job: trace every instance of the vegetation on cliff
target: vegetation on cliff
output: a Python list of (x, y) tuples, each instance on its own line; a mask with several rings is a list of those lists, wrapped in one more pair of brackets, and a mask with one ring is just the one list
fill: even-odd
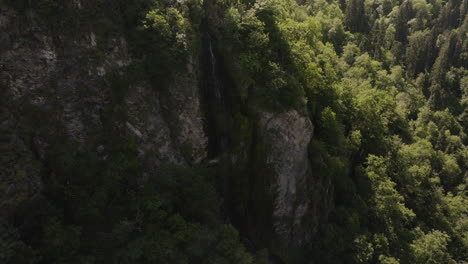
[[(463, 263), (468, 261), (468, 135), (468, 2), (463, 0), (291, 0), (81, 1), (83, 8), (72, 9), (74, 1), (37, 0), (5, 1), (20, 14), (33, 11), (48, 24), (58, 43), (67, 36), (67, 30), (81, 29), (86, 18), (99, 27), (96, 57), (105, 45), (99, 41), (118, 31), (128, 39), (130, 53), (136, 58), (126, 73), (106, 76), (113, 89), (105, 127), (109, 132), (114, 129), (112, 122), (122, 118), (122, 99), (130, 87), (127, 82), (148, 77), (156, 93), (169, 93), (168, 77), (184, 69), (194, 55), (203, 55), (203, 33), (211, 36), (221, 63), (222, 81), (229, 82), (227, 97), (229, 108), (220, 118), (223, 133), (229, 134), (229, 145), (214, 166), (208, 161), (193, 165), (166, 163), (152, 176), (146, 174), (139, 159), (137, 137), (108, 132), (101, 136), (107, 151), (106, 160), (95, 156), (93, 152), (80, 149), (65, 138), (58, 138), (47, 149), (41, 170), (42, 188), (39, 194), (19, 200), (0, 216), (0, 263), (345, 263)], [(275, 174), (266, 161), (270, 140), (258, 125), (260, 111), (277, 113), (294, 110), (311, 120), (315, 132), (307, 148), (311, 175), (327, 184), (318, 187), (308, 186), (308, 200), (320, 199), (325, 185), (331, 202), (325, 206), (321, 216), (305, 213), (302, 228), (309, 235), (289, 248), (275, 234)], [(15, 144), (2, 147), (2, 162), (8, 162), (10, 149), (21, 148)], [(0, 191), (9, 187), (0, 181)], [(13, 179), (22, 179), (20, 172)]]

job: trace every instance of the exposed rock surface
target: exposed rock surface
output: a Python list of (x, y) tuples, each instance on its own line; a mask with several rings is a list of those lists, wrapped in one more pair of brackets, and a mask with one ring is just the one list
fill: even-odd
[[(189, 55), (185, 69), (166, 77), (171, 80), (164, 92), (152, 86), (157, 85), (146, 79), (131, 80), (128, 84), (122, 84), (128, 71), (136, 59), (130, 53), (125, 34), (114, 31), (111, 37), (102, 38), (96, 29), (88, 26), (77, 32), (65, 36), (51, 30), (48, 24), (32, 10), (20, 14), (0, 2), (0, 85), (1, 107), (0, 139), (2, 154), (0, 168), (0, 210), (7, 209), (38, 193), (41, 188), (41, 172), (47, 166), (48, 150), (54, 143), (72, 145), (74, 151), (93, 152), (104, 161), (107, 157), (106, 137), (111, 134), (134, 138), (137, 145), (139, 159), (144, 169), (144, 175), (154, 174), (165, 162), (186, 166), (201, 163), (207, 156), (208, 136), (204, 127), (202, 107), (200, 99), (200, 63), (198, 54)], [(274, 214), (276, 221), (273, 225), (276, 231), (284, 241), (299, 241), (305, 238), (301, 224), (311, 204), (308, 197), (306, 179), (311, 173), (307, 149), (313, 133), (313, 126), (310, 120), (295, 110), (283, 113), (262, 113), (259, 121), (271, 144), (266, 163), (272, 168), (277, 177), (276, 185), (270, 187), (278, 191)], [(124, 94), (116, 100), (115, 84), (126, 86)], [(84, 8), (80, 1), (72, 1), (78, 9)], [(247, 155), (248, 149), (242, 155)]]
[(267, 162), (274, 170), (277, 175), (277, 184), (276, 186), (278, 194), (275, 215), (279, 220), (275, 226), (276, 231), (287, 240), (295, 238), (300, 239), (304, 235), (298, 235), (299, 230), (302, 219), (308, 208), (309, 204), (306, 186), (306, 176), (311, 173), (310, 168), (307, 148), (313, 134), (313, 126), (310, 120), (293, 110), (279, 114), (264, 113), (260, 121), (262, 126), (266, 130), (271, 141), (271, 151), (267, 158)]
[[(10, 203), (38, 191), (40, 186), (40, 169), (47, 156), (48, 147), (60, 138), (65, 138), (65, 141), (77, 146), (78, 151), (96, 151), (99, 156), (105, 158), (106, 150), (102, 141), (111, 133), (136, 137), (141, 160), (147, 173), (155, 172), (164, 161), (184, 165), (201, 161), (205, 154), (207, 138), (204, 132), (198, 95), (198, 72), (194, 70), (197, 62), (190, 62), (186, 70), (173, 77), (168, 89), (171, 92), (163, 97), (153, 89), (149, 81), (140, 80), (136, 83), (130, 83), (123, 102), (116, 105), (113, 101), (114, 92), (109, 76), (123, 76), (133, 60), (129, 52), (124, 34), (115, 33), (113, 37), (99, 43), (97, 35), (92, 28), (85, 28), (84, 32), (63, 36), (51, 31), (48, 24), (32, 10), (20, 14), (10, 7), (0, 3), (0, 82), (2, 100), (1, 109), (1, 139), (2, 157), (0, 183), (2, 191), (0, 195), (0, 210)], [(161, 101), (171, 103), (175, 110), (171, 115), (165, 114)], [(117, 111), (122, 118), (116, 119), (110, 116)], [(80, 1), (73, 2), (81, 7)], [(21, 190), (16, 186), (22, 184)], [(109, 128), (117, 129), (109, 132)]]

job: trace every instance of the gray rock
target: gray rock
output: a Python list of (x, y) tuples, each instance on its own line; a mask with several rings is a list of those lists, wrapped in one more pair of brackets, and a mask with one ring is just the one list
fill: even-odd
[[(60, 138), (83, 151), (91, 149), (96, 150), (102, 159), (106, 160), (109, 154), (101, 141), (112, 133), (119, 135), (127, 134), (136, 136), (139, 156), (146, 178), (154, 174), (162, 163), (169, 162), (184, 166), (199, 162), (204, 158), (208, 140), (204, 133), (198, 87), (199, 81), (198, 60), (196, 55), (189, 59), (186, 69), (172, 76), (168, 94), (164, 98), (154, 90), (148, 80), (139, 80), (131, 84), (122, 103), (116, 106), (112, 102), (113, 88), (108, 80), (109, 73), (125, 74), (127, 68), (134, 60), (129, 53), (125, 37), (116, 33), (108, 40), (103, 51), (95, 29), (85, 27), (82, 34), (53, 35), (47, 24), (32, 9), (21, 15), (1, 2), (0, 7), (0, 77), (1, 85), (5, 86), (5, 94), (0, 95), (7, 101), (0, 108), (2, 113), (8, 113), (2, 119), (3, 134), (9, 138), (13, 136), (17, 137), (19, 142), (33, 135), (32, 144), (18, 143), (24, 151), (24, 159), (12, 159), (9, 164), (0, 164), (0, 169), (5, 171), (9, 168), (24, 168), (25, 181), (32, 186), (41, 186), (40, 177), (35, 173), (47, 157), (48, 148)], [(110, 120), (107, 114), (117, 108), (120, 115), (125, 116), (124, 121), (112, 121), (115, 131), (109, 131), (104, 124)], [(25, 194), (9, 186), (11, 176), (0, 176), (0, 187), (6, 186), (5, 191), (9, 196), (12, 191), (26, 197), (31, 194)], [(162, 102), (170, 102), (170, 107), (175, 110), (172, 115), (164, 114)], [(83, 8), (81, 0), (73, 0), (75, 8)], [(99, 58), (89, 57), (101, 47)], [(21, 131), (13, 130), (14, 124), (21, 124)]]
[(308, 156), (308, 145), (312, 137), (314, 128), (309, 118), (301, 115), (296, 110), (291, 111), (277, 114), (269, 113), (263, 113), (261, 117), (260, 123), (269, 136), (271, 144), (271, 151), (267, 158), (267, 162), (273, 168), (277, 175), (277, 181), (276, 186), (278, 193), (274, 215), (278, 220), (275, 224), (276, 231), (283, 239), (283, 241), (289, 241), (293, 236), (297, 244), (303, 235), (296, 235), (299, 231), (302, 219), (308, 208), (309, 204), (307, 197), (305, 185), (307, 176), (311, 173)]
[(0, 32), (0, 50), (5, 50), (11, 47), (12, 44), (11, 41), (9, 34), (8, 34), (5, 32)]

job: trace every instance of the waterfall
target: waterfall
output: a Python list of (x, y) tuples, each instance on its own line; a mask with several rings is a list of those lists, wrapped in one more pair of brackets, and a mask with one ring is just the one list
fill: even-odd
[(210, 159), (209, 166), (217, 167), (217, 171), (221, 178), (219, 180), (219, 190), (223, 195), (224, 201), (228, 201), (230, 196), (230, 182), (224, 171), (223, 159), (229, 144), (230, 114), (228, 88), (229, 83), (222, 59), (218, 54), (216, 48), (216, 42), (206, 30), (203, 36), (203, 60), (204, 67), (203, 72), (204, 78), (203, 89), (206, 124), (208, 139), (208, 158)]
[(227, 121), (228, 108), (226, 102), (226, 86), (224, 85), (223, 68), (222, 62), (220, 60), (215, 46), (215, 42), (209, 33), (205, 33), (203, 38), (204, 54), (203, 60), (205, 65), (204, 77), (205, 81), (204, 86), (205, 111), (209, 138), (209, 148), (208, 153), (210, 158), (219, 158), (224, 153), (228, 146)]
[(223, 87), (221, 86), (220, 73), (218, 72), (217, 65), (217, 58), (213, 49), (213, 41), (210, 35), (207, 33), (208, 48), (209, 54), (209, 58), (211, 69), (210, 79), (211, 91), (213, 94), (215, 98), (214, 104), (216, 104), (216, 110), (223, 111), (225, 111), (224, 96), (222, 92)]

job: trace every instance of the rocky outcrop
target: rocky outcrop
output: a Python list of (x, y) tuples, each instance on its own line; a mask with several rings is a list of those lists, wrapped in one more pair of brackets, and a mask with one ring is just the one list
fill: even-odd
[[(159, 168), (166, 163), (188, 166), (199, 164), (207, 157), (208, 135), (206, 125), (208, 114), (201, 110), (210, 111), (213, 116), (224, 110), (226, 116), (236, 115), (225, 107), (203, 107), (211, 97), (200, 101), (200, 79), (202, 68), (198, 54), (189, 54), (184, 68), (167, 76), (164, 89), (156, 86), (155, 80), (144, 76), (140, 78), (129, 78), (130, 70), (141, 58), (133, 58), (125, 33), (117, 31), (105, 37), (100, 36), (99, 30), (87, 25), (78, 32), (70, 32), (66, 35), (51, 30), (50, 25), (32, 9), (20, 14), (8, 6), (0, 4), (0, 90), (2, 99), (0, 133), (2, 156), (0, 167), (0, 209), (11, 208), (39, 192), (41, 188), (41, 171), (47, 169), (49, 147), (55, 144), (73, 146), (72, 151), (90, 153), (105, 161), (109, 154), (107, 137), (117, 135), (121, 138), (132, 138), (137, 146), (139, 160), (143, 168), (143, 176), (156, 175)], [(277, 192), (274, 213), (274, 230), (286, 244), (292, 241), (298, 245), (308, 235), (302, 228), (303, 219), (312, 205), (308, 195), (307, 180), (312, 175), (307, 149), (313, 133), (313, 126), (309, 118), (292, 109), (280, 114), (261, 112), (259, 121), (261, 141), (268, 145), (265, 164), (275, 173), (276, 182), (272, 187), (262, 181), (246, 180), (252, 183), (250, 192), (263, 188), (258, 197), (254, 195), (245, 203), (262, 205), (270, 202), (261, 195), (269, 196), (268, 187)], [(249, 171), (249, 158), (263, 165), (263, 153), (257, 157), (248, 142), (239, 142), (240, 154), (232, 156), (233, 162)], [(231, 133), (226, 122), (216, 121), (215, 136)], [(246, 132), (255, 127), (253, 118), (246, 123)], [(224, 166), (218, 157), (207, 166)], [(217, 75), (215, 58), (211, 57), (212, 74)], [(72, 1), (78, 9), (86, 8), (79, 1)], [(255, 137), (250, 143), (254, 147), (258, 143)], [(250, 141), (250, 131), (244, 141)], [(265, 218), (261, 217), (255, 224), (261, 223)], [(251, 172), (252, 176), (246, 177), (256, 177), (256, 171)], [(210, 45), (210, 55), (215, 56)], [(242, 164), (237, 164), (235, 160), (242, 160)], [(261, 201), (251, 201), (259, 197)], [(269, 210), (263, 215), (271, 215)], [(252, 165), (253, 170), (257, 169), (256, 165)]]
[[(32, 9), (21, 13), (0, 2), (0, 83), (2, 100), (1, 111), (2, 120), (1, 129), (2, 149), (10, 149), (2, 153), (0, 184), (2, 207), (18, 197), (32, 195), (40, 189), (40, 169), (46, 161), (48, 148), (60, 138), (77, 147), (77, 151), (93, 151), (104, 159), (106, 155), (105, 138), (111, 134), (135, 137), (141, 161), (147, 174), (154, 173), (162, 163), (168, 162), (184, 165), (200, 162), (206, 156), (207, 140), (203, 127), (198, 88), (198, 60), (188, 59), (186, 70), (171, 75), (167, 89), (169, 93), (162, 95), (155, 90), (150, 82), (144, 79), (122, 84), (134, 60), (130, 53), (124, 33), (114, 32), (111, 37), (101, 38), (92, 27), (84, 26), (81, 32), (69, 32), (66, 36), (52, 31), (49, 24)], [(116, 99), (122, 91), (115, 91), (115, 85), (124, 85), (123, 99)], [(15, 185), (23, 184), (21, 191)], [(113, 118), (117, 113), (120, 118)]]
[(277, 184), (274, 186), (277, 190), (276, 207), (274, 215), (277, 220), (275, 224), (276, 232), (286, 241), (294, 240), (293, 243), (300, 243), (300, 239), (304, 239), (304, 234), (300, 234), (300, 227), (302, 219), (308, 209), (309, 204), (306, 183), (307, 176), (311, 174), (308, 155), (308, 145), (313, 134), (313, 126), (308, 117), (303, 116), (294, 110), (278, 114), (268, 113), (263, 113), (260, 122), (262, 127), (267, 133), (271, 143), (271, 151), (267, 158), (267, 163), (273, 168), (277, 178)]
[(125, 103), (127, 111), (128, 120), (126, 125), (128, 130), (137, 137), (140, 144), (139, 152), (145, 159), (150, 161), (150, 166), (156, 168), (165, 163), (171, 163), (185, 166), (199, 162), (206, 156), (207, 138), (204, 132), (197, 92), (197, 86), (193, 86), (193, 90), (186, 90), (187, 86), (180, 85), (175, 84), (171, 87), (172, 103), (180, 106), (171, 113), (165, 113), (164, 108), (168, 108), (167, 103), (161, 103), (161, 96), (153, 91), (149, 83), (145, 82), (131, 88), (125, 99)]
[(164, 98), (168, 100), (162, 104), (165, 109), (167, 119), (171, 120), (170, 125), (173, 141), (178, 145), (188, 164), (198, 164), (206, 157), (207, 153), (208, 137), (204, 130), (202, 106), (200, 102), (201, 92), (199, 76), (200, 76), (200, 63), (196, 55), (190, 55), (188, 58), (185, 72), (177, 73), (171, 78), (172, 80), (167, 90), (169, 95)]

